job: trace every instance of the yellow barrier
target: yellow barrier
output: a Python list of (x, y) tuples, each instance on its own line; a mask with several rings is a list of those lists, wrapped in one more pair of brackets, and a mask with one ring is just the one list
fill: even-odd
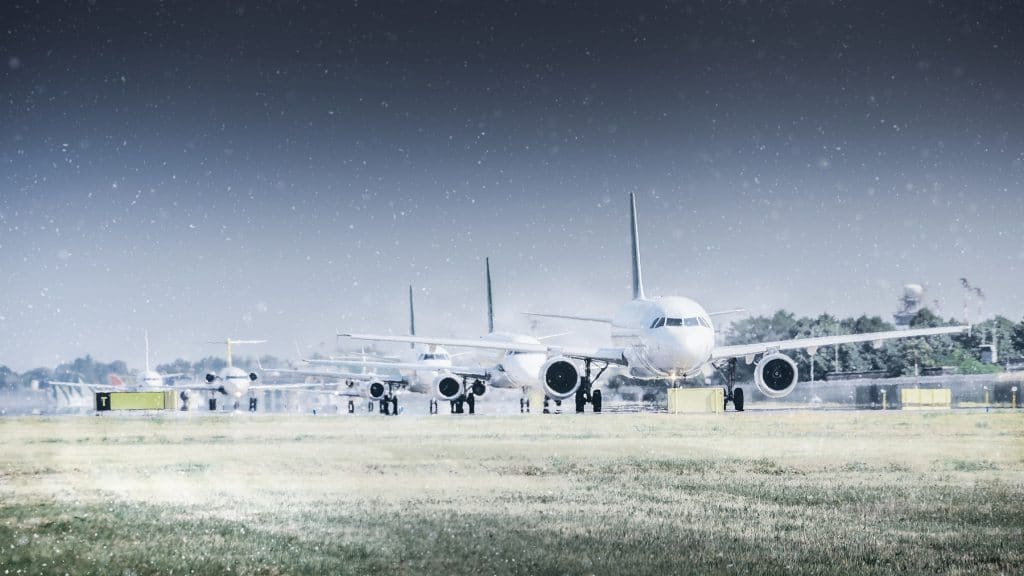
[(96, 411), (121, 410), (176, 410), (178, 395), (172, 391), (153, 391), (151, 392), (112, 392), (96, 393)]
[(951, 409), (951, 389), (925, 389), (905, 388), (901, 390), (901, 402), (904, 410), (947, 410)]
[(724, 389), (719, 387), (712, 388), (669, 388), (668, 393), (668, 413), (713, 413), (724, 412)]

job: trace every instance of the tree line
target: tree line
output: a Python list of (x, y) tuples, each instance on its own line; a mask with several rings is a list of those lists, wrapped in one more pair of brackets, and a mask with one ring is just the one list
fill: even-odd
[[(888, 376), (914, 375), (916, 369), (951, 367), (964, 374), (999, 372), (1007, 363), (1024, 363), (1024, 319), (1016, 323), (1002, 316), (996, 316), (974, 325), (970, 333), (890, 341), (878, 350), (869, 343), (822, 347), (813, 358), (815, 378), (819, 379), (829, 372), (883, 371)], [(828, 314), (798, 317), (791, 312), (780, 310), (769, 316), (755, 316), (734, 321), (722, 334), (727, 345), (844, 334), (895, 330), (895, 326), (877, 316), (840, 319)], [(105, 364), (88, 355), (52, 368), (39, 367), (19, 374), (0, 364), (0, 388), (30, 387), (32, 381), (56, 380), (106, 384), (110, 375), (117, 374), (130, 383), (140, 374), (119, 359)], [(183, 374), (200, 378), (207, 373), (221, 371), (227, 364), (222, 357), (209, 356), (194, 362), (180, 359), (155, 367), (160, 374)], [(910, 322), (912, 328), (934, 327), (961, 324), (954, 319), (943, 319), (927, 309), (921, 309)], [(811, 357), (803, 350), (787, 352), (798, 365), (800, 381), (810, 379)], [(986, 364), (981, 361), (980, 346), (996, 342), (1000, 364)], [(739, 361), (737, 377), (741, 381), (750, 381), (754, 366)], [(263, 366), (280, 366), (283, 362), (274, 356), (259, 356)], [(233, 358), (234, 365), (255, 367), (255, 361), (250, 358)], [(617, 377), (615, 384), (624, 383)]]

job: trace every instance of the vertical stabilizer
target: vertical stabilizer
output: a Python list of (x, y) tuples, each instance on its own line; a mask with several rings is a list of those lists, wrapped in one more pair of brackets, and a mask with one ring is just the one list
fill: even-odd
[(487, 301), (488, 325), (488, 332), (489, 334), (494, 332), (494, 312), (493, 307), (492, 284), (489, 263), (489, 258), (485, 258), (486, 267)]
[(632, 259), (632, 277), (633, 299), (645, 299), (641, 271), (637, 223), (635, 194), (630, 192), (631, 243)]
[[(410, 284), (409, 289), (409, 315), (410, 323), (409, 332), (410, 336), (416, 336), (415, 325), (414, 305), (413, 300), (413, 288)], [(415, 348), (415, 344), (411, 343), (410, 346), (411, 348)]]

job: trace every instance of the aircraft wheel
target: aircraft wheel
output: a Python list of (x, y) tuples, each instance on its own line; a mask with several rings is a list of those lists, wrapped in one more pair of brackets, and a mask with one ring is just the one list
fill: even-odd
[(467, 400), (468, 414), (475, 414), (475, 394), (468, 394)]
[(583, 413), (585, 408), (586, 401), (585, 396), (582, 390), (578, 390), (576, 393), (575, 398), (576, 413)]
[(392, 414), (397, 416), (398, 414), (398, 397), (393, 395), (391, 400)]
[(208, 406), (210, 411), (216, 411), (217, 407), (217, 399), (215, 398), (210, 398), (208, 402)]
[(602, 394), (600, 390), (594, 390), (592, 393), (592, 407), (594, 413), (600, 413), (602, 410)]
[(744, 394), (742, 388), (735, 388), (733, 394), (733, 401), (734, 407), (737, 412), (741, 412), (744, 411)]
[(371, 400), (369, 401), (368, 402), (368, 412), (373, 412), (374, 406), (374, 404), (372, 400)]
[(546, 395), (543, 402), (543, 413), (545, 414), (549, 414), (550, 412), (550, 400)]
[(348, 413), (354, 413), (355, 409), (354, 401), (350, 400), (349, 399), (347, 407), (348, 409)]

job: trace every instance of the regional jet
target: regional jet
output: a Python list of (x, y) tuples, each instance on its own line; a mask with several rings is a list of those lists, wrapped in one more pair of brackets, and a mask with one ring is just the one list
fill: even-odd
[(813, 355), (822, 346), (863, 342), (872, 342), (879, 346), (884, 340), (961, 333), (968, 330), (969, 325), (830, 336), (726, 346), (716, 346), (712, 316), (696, 301), (683, 297), (646, 297), (642, 280), (635, 196), (630, 193), (630, 210), (633, 298), (611, 317), (561, 316), (568, 318), (609, 324), (613, 346), (605, 348), (559, 346), (533, 342), (500, 342), (491, 340), (360, 334), (344, 334), (355, 340), (415, 343), (431, 346), (462, 347), (544, 355), (546, 359), (539, 373), (546, 399), (565, 400), (575, 396), (577, 412), (583, 412), (587, 403), (596, 411), (601, 410), (601, 392), (593, 386), (609, 366), (622, 366), (632, 378), (676, 381), (697, 375), (709, 364), (727, 373), (726, 403), (731, 401), (737, 411), (743, 411), (744, 397), (742, 388), (734, 386), (733, 377), (736, 359), (741, 358), (752, 364), (759, 356), (754, 373), (754, 382), (759, 391), (769, 398), (781, 398), (791, 393), (797, 382), (797, 365), (782, 351), (802, 349)]
[(145, 355), (145, 369), (137, 383), (131, 386), (125, 385), (120, 376), (112, 374), (109, 378), (109, 384), (57, 381), (48, 381), (43, 384), (59, 389), (76, 389), (80, 391), (95, 392), (126, 391), (146, 391), (184, 389), (184, 387), (167, 385), (165, 380), (187, 376), (183, 373), (167, 374), (162, 374), (151, 369), (149, 348), (148, 331), (144, 331)]
[[(431, 395), (430, 412), (437, 413), (439, 400), (449, 402), (453, 413), (475, 412), (475, 400), (486, 393), (491, 373), (483, 368), (453, 365), (451, 355), (443, 348), (433, 345), (424, 347), (413, 344), (412, 353), (405, 361), (371, 361), (355, 359), (304, 359), (305, 363), (312, 365), (335, 366), (352, 366), (361, 368), (363, 372), (323, 370), (281, 370), (277, 372), (339, 379), (347, 381), (351, 388), (358, 383), (370, 403), (370, 410), (374, 401), (378, 401), (384, 414), (398, 414), (398, 398), (395, 389), (404, 389), (411, 392)], [(410, 337), (415, 337), (415, 319), (412, 287), (409, 286)]]

